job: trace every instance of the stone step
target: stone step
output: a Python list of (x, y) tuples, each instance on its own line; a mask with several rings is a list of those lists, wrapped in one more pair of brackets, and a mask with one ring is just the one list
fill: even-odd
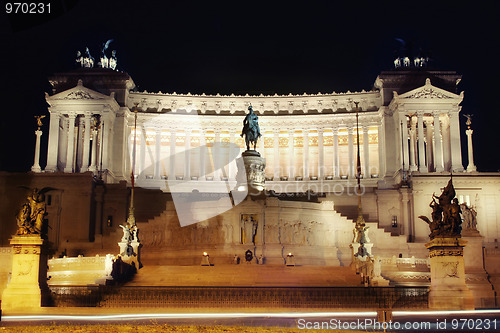
[(361, 286), (361, 278), (349, 267), (335, 267), (315, 266), (289, 267), (282, 265), (267, 265), (242, 264), (238, 265), (192, 266), (144, 266), (127, 285), (148, 286), (201, 286), (274, 287), (324, 287), (347, 286)]

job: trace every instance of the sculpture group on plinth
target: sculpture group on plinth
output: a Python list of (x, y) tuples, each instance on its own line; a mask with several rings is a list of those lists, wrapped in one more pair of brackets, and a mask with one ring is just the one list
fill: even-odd
[(418, 217), (429, 224), (430, 232), (430, 242), (425, 244), (429, 252), (431, 276), (431, 285), (429, 295), (429, 308), (437, 310), (467, 310), (474, 309), (474, 299), (472, 294), (465, 282), (465, 267), (463, 253), (467, 242), (461, 238), (462, 225), (461, 212), (461, 208), (455, 196), (455, 191), (451, 178), (447, 185), (443, 190), (442, 194), (438, 197), (434, 194), (430, 205), (432, 209), (432, 221), (425, 216)]
[(24, 235), (37, 234), (46, 239), (48, 224), (47, 226), (46, 214), (45, 193), (52, 189), (47, 187), (46, 187), (41, 190), (34, 188), (22, 206), (16, 217), (18, 227), (17, 231), (17, 235)]
[(32, 189), (25, 202), (22, 206), (16, 218), (18, 227), (16, 234), (9, 240), (12, 247), (12, 271), (10, 281), (2, 295), (2, 311), (9, 313), (10, 311), (17, 312), (40, 307), (46, 305), (48, 301), (50, 292), (47, 285), (47, 256), (45, 248), (48, 227), (46, 218), (45, 193), (52, 189), (47, 187), (40, 190), (36, 188)]
[(433, 198), (429, 205), (432, 209), (432, 215), (431, 213), (432, 220), (430, 220), (425, 216), (419, 216), (419, 218), (428, 223), (431, 232), (430, 232), (429, 236), (431, 240), (437, 237), (460, 237), (462, 228), (461, 226), (462, 220), (460, 215), (461, 213), (461, 209), (457, 199), (455, 197), (455, 190), (452, 183), (451, 178), (447, 185), (443, 190), (442, 194), (438, 197), (433, 193)]

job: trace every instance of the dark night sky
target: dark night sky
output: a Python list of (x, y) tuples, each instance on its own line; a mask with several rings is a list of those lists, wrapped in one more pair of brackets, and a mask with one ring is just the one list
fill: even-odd
[[(5, 2), (1, 1), (0, 23), (1, 109), (0, 140), (0, 171), (28, 171), (33, 163), (35, 131), (34, 114), (48, 114), (43, 92), (51, 90), (47, 78), (53, 73), (73, 70), (76, 51), (89, 47), (94, 57), (98, 56), (101, 43), (110, 38), (115, 39), (110, 48), (117, 50), (119, 69), (130, 74), (140, 90), (156, 92), (243, 94), (268, 93), (321, 93), (370, 90), (379, 71), (391, 69), (394, 51), (400, 47), (395, 38), (412, 41), (416, 51), (420, 47), (432, 51), (433, 67), (437, 69), (455, 70), (464, 76), (458, 90), (465, 90), (462, 113), (473, 113), (475, 160), (480, 171), (496, 171), (500, 169), (500, 158), (493, 135), (498, 132), (498, 58), (500, 2), (493, 0), (470, 1), (466, 6), (456, 1), (412, 2), (398, 1), (373, 1), (233, 2), (207, 1), (203, 2), (131, 1), (56, 0), (52, 2), (54, 14), (52, 18), (30, 15), (6, 16)], [(48, 126), (44, 125), (41, 166), (45, 166)], [(465, 118), (461, 117), (461, 132), (465, 131)]]

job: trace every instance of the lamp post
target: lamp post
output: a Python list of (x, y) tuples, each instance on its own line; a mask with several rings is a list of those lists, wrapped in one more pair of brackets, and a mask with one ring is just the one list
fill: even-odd
[(135, 178), (134, 171), (135, 173), (136, 154), (137, 122), (137, 111), (138, 113), (137, 107), (138, 103), (134, 103), (134, 140), (132, 157), (131, 180), (131, 194), (129, 212), (127, 220), (130, 229), (136, 226), (134, 211), (134, 194), (135, 182)]
[(358, 210), (358, 214), (356, 222), (356, 228), (358, 231), (365, 226), (365, 222), (362, 214), (361, 193), (361, 186), (360, 181), (361, 175), (360, 152), (359, 126), (359, 107), (358, 109), (359, 102), (354, 102), (356, 106), (356, 124), (357, 146), (357, 169), (356, 174), (357, 182)]

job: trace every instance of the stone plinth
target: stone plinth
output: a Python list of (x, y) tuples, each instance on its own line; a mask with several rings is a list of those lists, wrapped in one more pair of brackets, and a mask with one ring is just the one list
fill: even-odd
[(429, 251), (429, 255), (431, 267), (431, 284), (429, 296), (429, 308), (436, 310), (469, 310), (474, 309), (474, 299), (472, 294), (465, 282), (465, 267), (464, 263), (463, 250), (467, 242), (459, 238), (446, 238), (436, 237), (425, 245)]
[[(256, 196), (263, 192), (265, 188), (265, 170), (266, 162), (264, 157), (263, 159), (257, 151), (248, 150), (243, 152), (241, 158), (243, 162), (237, 160), (238, 170), (236, 178), (237, 182), (236, 189), (238, 191), (243, 191), (247, 190), (248, 194)], [(244, 169), (241, 167), (244, 166)]]
[(488, 279), (488, 275), (483, 266), (483, 238), (477, 230), (467, 229), (462, 232), (462, 239), (467, 241), (467, 247), (464, 248), (464, 260), (467, 285), (473, 294), (476, 308), (491, 308), (495, 307), (495, 292), (492, 285)]
[(141, 268), (142, 264), (140, 263), (139, 254), (140, 242), (135, 241), (129, 242), (123, 241), (119, 241), (118, 245), (120, 249), (120, 255), (123, 262), (133, 266), (137, 269)]
[(38, 308), (46, 304), (49, 294), (47, 283), (47, 259), (46, 255), (43, 251), (44, 240), (38, 235), (22, 235), (14, 236), (10, 241), (13, 249), (12, 268), (12, 273), (11, 280), (7, 287), (3, 293), (1, 306), (4, 313), (14, 312), (18, 313)]

